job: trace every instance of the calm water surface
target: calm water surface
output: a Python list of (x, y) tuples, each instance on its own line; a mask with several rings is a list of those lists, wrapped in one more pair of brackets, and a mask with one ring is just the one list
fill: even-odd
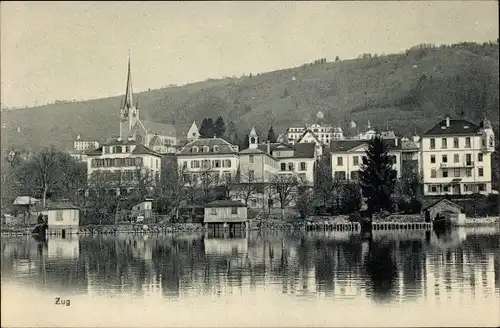
[[(444, 236), (424, 231), (400, 232), (374, 232), (372, 242), (363, 241), (359, 234), (342, 232), (310, 233), (255, 232), (235, 236), (167, 235), (76, 236), (66, 239), (49, 238), (42, 242), (30, 237), (4, 237), (1, 241), (2, 311), (2, 326), (236, 326), (437, 326), (442, 325), (477, 326), (500, 325), (500, 232), (494, 228), (458, 229)], [(57, 297), (69, 301), (70, 306), (54, 304)]]

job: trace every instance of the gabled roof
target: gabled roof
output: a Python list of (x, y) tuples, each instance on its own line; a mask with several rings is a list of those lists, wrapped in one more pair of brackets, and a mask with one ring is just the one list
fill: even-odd
[[(329, 153), (346, 152), (350, 151), (362, 145), (369, 143), (369, 140), (357, 139), (352, 139), (350, 140), (332, 140), (330, 143), (330, 147), (325, 148), (325, 153)], [(394, 139), (383, 139), (384, 143), (388, 146), (389, 150), (401, 150), (401, 143), (399, 139)]]
[(64, 202), (52, 202), (47, 206), (47, 210), (52, 210), (69, 209), (73, 209), (77, 210), (80, 208), (70, 203)]
[(176, 125), (175, 128), (176, 132), (176, 136), (179, 138), (184, 138), (188, 137), (187, 134), (195, 122), (191, 122), (193, 123), (180, 124)]
[(86, 155), (91, 156), (99, 156), (103, 154), (103, 146), (115, 146), (113, 145), (120, 146), (135, 145), (135, 147), (131, 153), (134, 154), (147, 154), (159, 157), (162, 157), (162, 155), (143, 145), (134, 140), (115, 140), (102, 145), (99, 147), (86, 153)]
[[(288, 149), (292, 150), (293, 149), (293, 145), (286, 143), (282, 142), (279, 142), (275, 143), (270, 143), (270, 151), (272, 152), (281, 148), (284, 149)], [(267, 152), (267, 143), (263, 144), (259, 144), (258, 146), (258, 149), (263, 150), (261, 151)]]
[(212, 207), (247, 207), (246, 205), (240, 202), (233, 200), (218, 200), (214, 201), (205, 205), (205, 207), (209, 208)]
[(149, 143), (149, 147), (159, 146), (163, 146), (163, 145), (159, 136), (156, 135), (152, 137)]
[(478, 126), (466, 120), (462, 119), (450, 119), (449, 122), (450, 123), (448, 127), (446, 125), (446, 118), (437, 124), (433, 127), (424, 133), (425, 136), (442, 135), (472, 135), (480, 133)]
[(15, 205), (32, 205), (37, 203), (41, 201), (40, 200), (36, 198), (28, 196), (17, 196), (13, 203)]
[(443, 202), (453, 207), (463, 210), (463, 209), (464, 208), (459, 205), (450, 201), (450, 200), (443, 198), (442, 198), (422, 208), (422, 211), (432, 208)]
[[(179, 155), (195, 155), (218, 154), (238, 154), (238, 146), (231, 144), (225, 140), (221, 138), (201, 138), (190, 142), (184, 146), (178, 154)], [(201, 152), (204, 146), (209, 148), (209, 152)], [(193, 147), (198, 147), (198, 152), (192, 153)], [(214, 151), (214, 146), (218, 146), (218, 151)]]
[(298, 139), (297, 139), (296, 143), (298, 144), (303, 138), (305, 136), (309, 133), (311, 134), (317, 143), (321, 144), (321, 142), (315, 133), (310, 129), (306, 129)]
[(133, 151), (132, 150), (132, 154), (146, 154), (155, 156), (160, 157), (162, 157), (162, 155), (145, 146), (141, 144), (137, 144)]
[(162, 136), (176, 137), (176, 127), (170, 124), (161, 123), (149, 121), (141, 120), (142, 125), (147, 132), (152, 134), (156, 134)]
[[(294, 145), (283, 143), (271, 143), (270, 146), (271, 153), (276, 150), (293, 150), (293, 156), (287, 156), (287, 158), (314, 158), (315, 154), (315, 150), (316, 144), (314, 143), (298, 143)], [(267, 144), (259, 144), (258, 149), (264, 152), (267, 152)], [(283, 156), (279, 158), (284, 158)]]

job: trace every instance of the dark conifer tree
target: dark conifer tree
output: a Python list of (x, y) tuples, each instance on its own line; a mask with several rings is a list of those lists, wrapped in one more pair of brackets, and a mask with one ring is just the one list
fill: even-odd
[(274, 131), (273, 126), (271, 126), (268, 132), (267, 139), (269, 142), (274, 143), (278, 140), (277, 139)]
[(361, 167), (360, 174), (360, 183), (363, 195), (367, 200), (368, 212), (372, 214), (383, 210), (392, 211), (393, 206), (391, 196), (394, 192), (397, 180), (396, 171), (392, 169), (393, 162), (392, 158), (388, 154), (388, 146), (380, 136), (376, 136), (368, 142), (368, 148)]
[(226, 131), (226, 126), (224, 121), (222, 117), (220, 115), (216, 120), (214, 129), (215, 135), (215, 136), (219, 137), (223, 137), (225, 135)]
[(215, 134), (215, 125), (212, 118), (210, 117), (208, 118), (207, 119), (207, 134), (206, 132), (207, 138), (213, 138)]

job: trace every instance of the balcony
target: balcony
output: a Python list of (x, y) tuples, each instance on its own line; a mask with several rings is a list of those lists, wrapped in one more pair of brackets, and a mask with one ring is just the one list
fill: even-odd
[(444, 169), (451, 168), (449, 169), (456, 168), (465, 168), (474, 167), (474, 162), (472, 161), (468, 162), (460, 162), (446, 163), (442, 163), (440, 164), (440, 168)]

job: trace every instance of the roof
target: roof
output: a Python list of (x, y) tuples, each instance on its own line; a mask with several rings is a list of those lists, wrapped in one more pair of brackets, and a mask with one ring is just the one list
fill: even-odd
[(296, 144), (300, 143), (300, 142), (304, 137), (306, 135), (309, 133), (311, 134), (316, 141), (317, 143), (321, 143), (321, 142), (318, 138), (315, 132), (314, 132), (310, 129), (306, 129), (297, 140)]
[(459, 205), (450, 201), (450, 200), (443, 198), (442, 198), (422, 208), (422, 211), (424, 211), (428, 209), (432, 208), (436, 206), (442, 202), (446, 202), (449, 205), (459, 209), (464, 210), (462, 209), (464, 208)]
[(47, 210), (54, 210), (69, 209), (73, 209), (77, 210), (80, 208), (72, 204), (64, 202), (53, 202), (48, 205)]
[[(237, 145), (233, 145), (221, 138), (200, 138), (190, 142), (184, 146), (178, 154), (179, 155), (194, 155), (217, 154), (237, 154), (239, 150)], [(208, 152), (202, 151), (204, 146), (209, 147)], [(197, 147), (199, 152), (193, 152), (193, 147)], [(219, 147), (218, 151), (214, 151), (215, 146)]]
[(159, 146), (163, 146), (162, 141), (161, 143), (161, 138), (158, 136), (156, 135), (151, 138), (149, 143), (149, 147)]
[(479, 127), (476, 125), (466, 120), (462, 119), (450, 119), (449, 127), (446, 126), (446, 118), (437, 124), (433, 127), (425, 132), (424, 135), (428, 136), (437, 135), (473, 135), (479, 133)]
[(252, 148), (248, 148), (239, 152), (241, 153), (239, 154), (262, 154), (266, 153), (266, 152), (260, 149)]
[(205, 205), (206, 208), (217, 207), (247, 207), (246, 205), (240, 202), (233, 200), (217, 200), (215, 201), (214, 201)]
[(161, 136), (165, 136), (176, 137), (176, 127), (170, 124), (161, 123), (149, 121), (141, 120), (142, 125), (147, 132), (152, 134), (156, 134)]
[(32, 205), (38, 202), (40, 202), (40, 200), (33, 197), (27, 196), (20, 196), (15, 198), (13, 205)]
[(191, 122), (193, 123), (179, 124), (175, 126), (176, 133), (176, 137), (180, 138), (184, 138), (188, 137), (187, 134), (195, 122)]
[(416, 142), (412, 141), (402, 141), (401, 143), (401, 147), (403, 151), (419, 150), (420, 148), (420, 147)]
[(162, 155), (145, 146), (141, 144), (137, 144), (133, 151), (132, 150), (132, 154), (147, 154), (159, 157), (162, 157)]
[[(346, 152), (365, 144), (368, 144), (370, 140), (356, 139), (352, 139), (350, 140), (332, 140), (330, 143), (330, 147), (325, 149), (327, 153)], [(390, 150), (401, 149), (401, 143), (398, 138), (394, 139), (390, 138), (391, 139), (382, 139), (386, 144)]]
[(86, 153), (86, 155), (91, 156), (99, 156), (103, 154), (103, 146), (111, 146), (118, 145), (116, 146), (127, 145), (134, 145), (136, 146), (132, 152), (130, 153), (135, 154), (147, 154), (156, 156), (161, 157), (162, 155), (143, 145), (134, 140), (121, 140), (119, 141), (112, 141), (105, 144), (97, 148)]
[(307, 158), (314, 158), (315, 156), (315, 150), (316, 144), (314, 143), (298, 143), (294, 145), (294, 156), (292, 157)]

